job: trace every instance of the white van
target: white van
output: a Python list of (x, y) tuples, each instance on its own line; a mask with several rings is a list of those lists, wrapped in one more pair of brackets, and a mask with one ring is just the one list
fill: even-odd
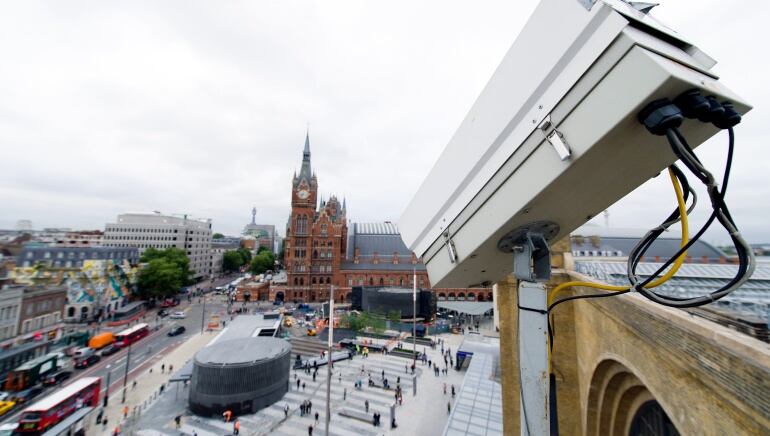
[(91, 348), (87, 347), (83, 347), (76, 350), (73, 356), (73, 358), (77, 361), (87, 358), (94, 354), (95, 350)]

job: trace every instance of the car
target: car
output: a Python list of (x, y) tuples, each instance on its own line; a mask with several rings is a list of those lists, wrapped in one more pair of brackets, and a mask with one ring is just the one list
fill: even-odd
[(168, 308), (176, 306), (181, 302), (178, 298), (167, 298), (161, 303), (160, 307), (163, 308)]
[(87, 357), (87, 358), (79, 360), (75, 363), (74, 367), (77, 369), (84, 369), (89, 367), (100, 361), (100, 356), (95, 354), (93, 355)]
[(0, 401), (6, 401), (10, 399), (11, 398), (11, 394), (8, 392), (4, 391), (0, 391)]
[(70, 371), (61, 371), (46, 377), (43, 381), (43, 386), (54, 386), (59, 384), (63, 381), (69, 379), (73, 373)]
[(165, 317), (169, 315), (169, 312), (165, 309), (160, 309), (157, 314), (160, 317)]
[(187, 329), (183, 326), (174, 326), (167, 334), (167, 336), (175, 336), (183, 334), (186, 330)]
[(173, 319), (182, 319), (186, 318), (186, 316), (185, 312), (178, 311), (176, 312), (171, 313), (170, 318)]
[(14, 401), (0, 401), (0, 416), (4, 415), (10, 411), (16, 404), (16, 402)]
[(43, 392), (43, 388), (40, 386), (35, 386), (19, 392), (14, 395), (15, 400), (17, 404), (26, 403)]
[(11, 436), (14, 434), (18, 427), (18, 423), (6, 423), (1, 425), (0, 426), (0, 436)]
[(101, 354), (102, 358), (116, 353), (120, 351), (121, 347), (115, 344), (110, 344), (102, 349)]

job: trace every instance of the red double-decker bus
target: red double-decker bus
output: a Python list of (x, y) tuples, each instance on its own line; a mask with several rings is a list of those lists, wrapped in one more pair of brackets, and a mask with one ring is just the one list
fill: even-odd
[(149, 325), (145, 323), (141, 323), (115, 334), (116, 344), (121, 347), (125, 347), (136, 342), (141, 339), (149, 335)]
[(97, 407), (99, 403), (99, 397), (101, 382), (100, 377), (87, 377), (78, 380), (29, 406), (21, 414), (16, 433), (40, 433), (59, 422), (80, 408), (85, 407)]

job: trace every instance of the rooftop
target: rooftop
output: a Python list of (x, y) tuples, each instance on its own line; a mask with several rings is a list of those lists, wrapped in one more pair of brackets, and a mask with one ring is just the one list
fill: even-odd
[(255, 338), (247, 337), (242, 338), (220, 341), (215, 344), (205, 347), (195, 355), (195, 360), (197, 364), (208, 365), (234, 365), (252, 363), (274, 359), (290, 352), (291, 346), (286, 340), (267, 337), (259, 337)]

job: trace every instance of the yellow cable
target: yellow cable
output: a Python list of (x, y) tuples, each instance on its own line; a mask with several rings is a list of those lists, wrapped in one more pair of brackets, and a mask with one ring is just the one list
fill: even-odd
[[(668, 171), (677, 199), (679, 211), (681, 218), (681, 242), (680, 247), (684, 247), (688, 242), (689, 236), (687, 212), (682, 190), (680, 185), (673, 171), (670, 168)], [(631, 289), (627, 286), (617, 286), (601, 284), (590, 282), (573, 281), (560, 284), (550, 291), (548, 297), (548, 306), (552, 303), (556, 295), (563, 290), (569, 287), (580, 286), (609, 291), (621, 291)], [(645, 286), (648, 289), (661, 285), (670, 279), (677, 271), (687, 257), (687, 253), (683, 252), (676, 260), (670, 269), (664, 275)]]
[[(668, 171), (676, 195), (679, 211), (681, 218), (681, 243), (680, 247), (684, 247), (688, 242), (689, 236), (687, 210), (681, 187), (673, 171), (669, 167)], [(550, 291), (548, 295), (547, 301), (549, 308), (558, 293), (569, 287), (580, 286), (609, 291), (622, 291), (631, 289), (627, 286), (618, 286), (601, 284), (590, 282), (572, 281), (560, 284)], [(648, 289), (661, 285), (671, 278), (678, 270), (686, 258), (687, 253), (683, 252), (676, 260), (670, 269), (664, 275), (645, 286)], [(548, 352), (549, 370), (551, 365), (551, 351), (549, 346)]]

